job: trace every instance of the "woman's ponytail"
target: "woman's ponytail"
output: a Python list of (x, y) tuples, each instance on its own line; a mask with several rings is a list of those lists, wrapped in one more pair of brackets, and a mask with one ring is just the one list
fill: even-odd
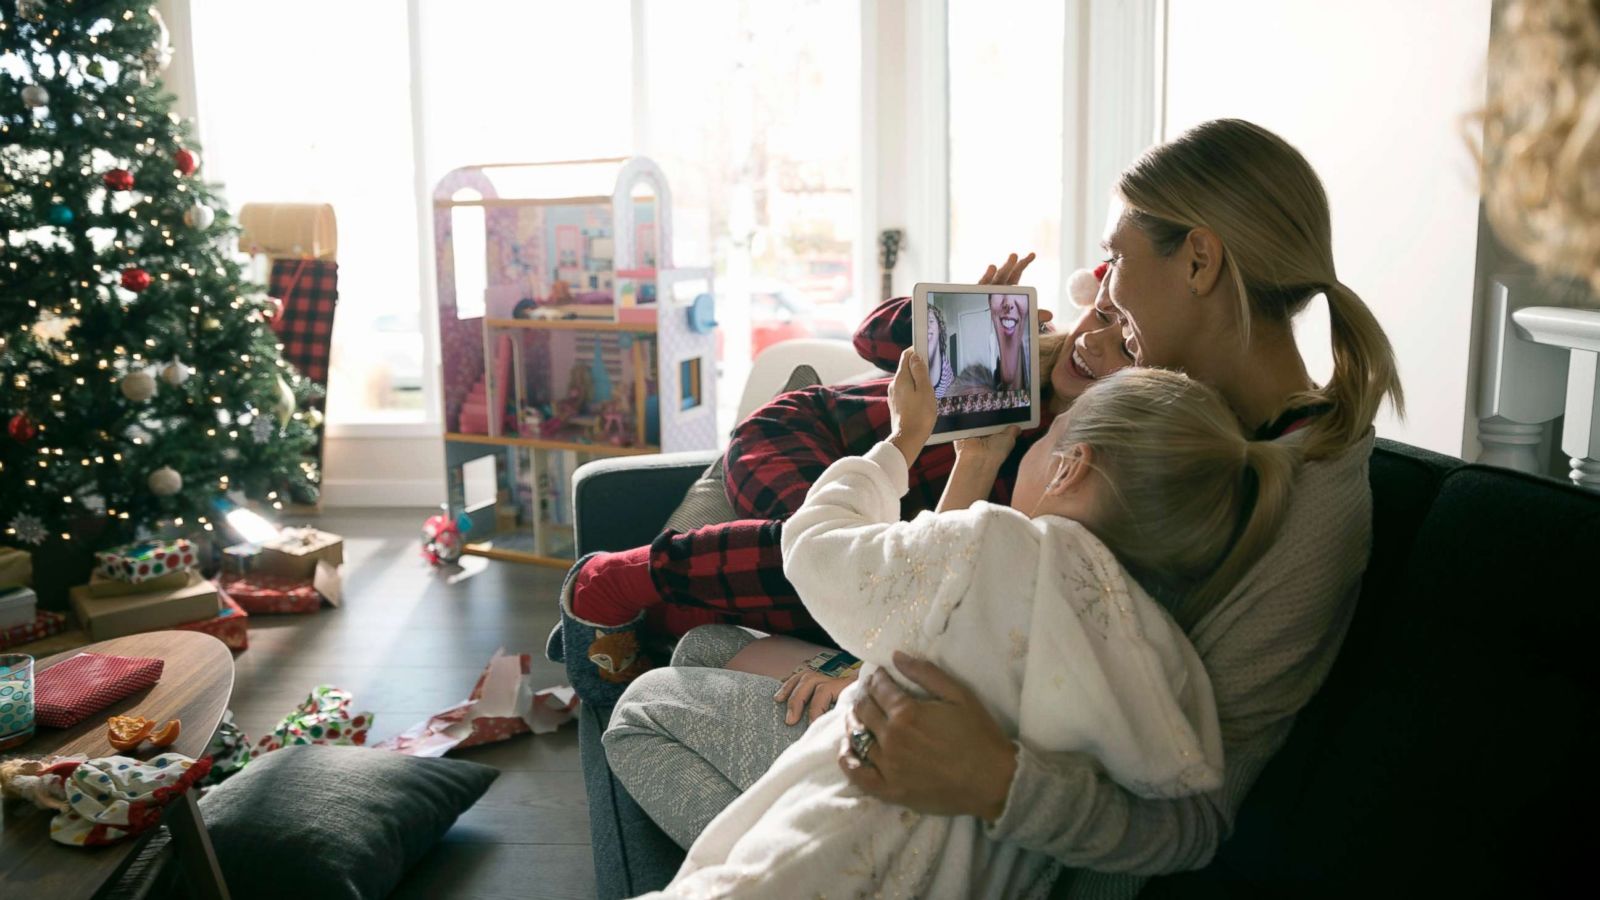
[(1391, 344), (1371, 311), (1360, 297), (1335, 278), (1325, 288), (1330, 320), (1334, 371), (1328, 383), (1315, 394), (1332, 408), (1314, 420), (1309, 428), (1305, 454), (1313, 459), (1331, 455), (1357, 442), (1371, 424), (1384, 397), (1392, 399), (1396, 412), (1404, 414), (1404, 399)]
[(1296, 473), (1302, 456), (1298, 449), (1273, 441), (1248, 441), (1244, 442), (1245, 501), (1237, 536), (1217, 567), (1180, 605), (1175, 616), (1185, 630), (1193, 628), (1215, 604), (1230, 592), (1273, 543), (1288, 508)]

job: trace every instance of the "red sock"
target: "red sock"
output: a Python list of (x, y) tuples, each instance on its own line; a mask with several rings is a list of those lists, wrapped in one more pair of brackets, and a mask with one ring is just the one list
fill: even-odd
[(649, 572), (650, 546), (646, 546), (627, 551), (596, 555), (583, 565), (573, 585), (572, 608), (577, 617), (597, 624), (610, 626), (628, 623), (641, 611), (660, 604), (661, 599)]

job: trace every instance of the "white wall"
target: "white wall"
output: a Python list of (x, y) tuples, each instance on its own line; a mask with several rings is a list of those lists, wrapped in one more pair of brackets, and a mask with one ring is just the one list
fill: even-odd
[(395, 435), (365, 437), (334, 433), (325, 440), (322, 491), (323, 505), (327, 507), (430, 507), (445, 502), (445, 466), (442, 436), (403, 433), (424, 431), (426, 426), (412, 426)]
[[(1464, 419), (1470, 414), (1469, 381), (1479, 198), (1461, 117), (1482, 102), (1491, 0), (1346, 0), (1316, 3), (1273, 0), (1168, 0), (1164, 130), (1167, 137), (1199, 122), (1218, 117), (1243, 117), (1274, 130), (1302, 151), (1321, 176), (1330, 198), (1338, 275), (1371, 305), (1394, 343), (1409, 404), (1407, 420), (1399, 421), (1386, 410), (1377, 423), (1381, 435), (1458, 456), (1462, 451)], [(1319, 380), (1332, 371), (1325, 308), (1316, 300), (1298, 330), (1305, 356)]]

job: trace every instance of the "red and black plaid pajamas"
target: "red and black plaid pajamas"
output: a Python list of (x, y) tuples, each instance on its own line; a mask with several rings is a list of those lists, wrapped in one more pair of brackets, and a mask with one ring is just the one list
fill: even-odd
[[(843, 386), (816, 386), (781, 395), (737, 425), (725, 457), (726, 485), (731, 504), (745, 519), (683, 532), (664, 532), (651, 544), (650, 575), (665, 604), (704, 610), (706, 617), (666, 615), (664, 622), (729, 621), (770, 632), (826, 640), (783, 573), (780, 541), (783, 522), (799, 508), (811, 486), (830, 464), (844, 457), (864, 454), (889, 435), (888, 378)], [(911, 337), (911, 301), (902, 298), (887, 301), (871, 313), (855, 335), (855, 344), (864, 359), (892, 372)], [(909, 490), (901, 504), (905, 519), (935, 508), (954, 463), (953, 443), (929, 446), (910, 469)], [(1024, 433), (999, 472), (990, 501), (1009, 503), (1019, 463), (1028, 446), (1049, 427), (1046, 420), (1039, 429)]]

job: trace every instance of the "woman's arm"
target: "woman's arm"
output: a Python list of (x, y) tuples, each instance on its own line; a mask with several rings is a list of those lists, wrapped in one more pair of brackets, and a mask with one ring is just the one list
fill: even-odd
[(846, 715), (846, 732), (864, 726), (877, 737), (868, 767), (861, 764), (845, 741), (838, 751), (839, 764), (850, 781), (868, 794), (932, 815), (971, 815), (984, 821), (990, 838), (1049, 855), (1068, 866), (1146, 875), (1200, 868), (1210, 861), (1227, 827), (1221, 803), (1235, 777), (1235, 760), (1229, 759), (1228, 782), (1220, 792), (1175, 799), (1141, 799), (1110, 780), (1091, 756), (1075, 753), (1039, 753), (1006, 740), (997, 723), (972, 692), (931, 663), (896, 654), (895, 665), (903, 675), (929, 693), (929, 699), (916, 699), (889, 678), (870, 677), (866, 693)]

